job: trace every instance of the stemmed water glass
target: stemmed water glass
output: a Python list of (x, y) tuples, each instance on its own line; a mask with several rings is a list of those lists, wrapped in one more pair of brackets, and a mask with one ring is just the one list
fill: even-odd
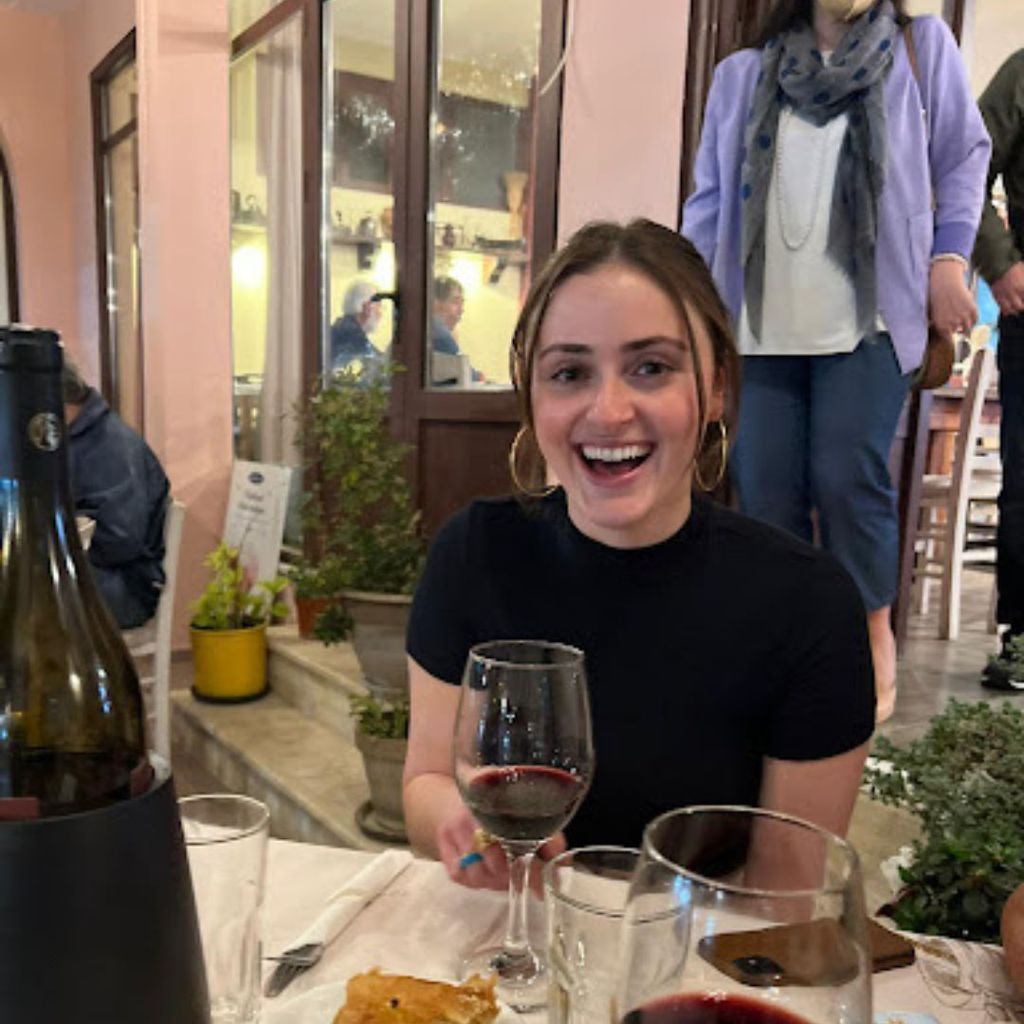
[(541, 641), (496, 641), (475, 646), (469, 653), (461, 689), (453, 742), (454, 775), (463, 800), (477, 821), (501, 844), (509, 864), (509, 913), (504, 944), (472, 954), (464, 963), (464, 973), (497, 973), (499, 996), (515, 1010), (529, 1010), (545, 1004), (545, 965), (529, 942), (526, 923), (526, 880), (535, 850), (567, 825), (588, 789), (593, 769), (593, 747), (583, 652), (566, 645)]
[(793, 817), (764, 810), (738, 807), (691, 807), (663, 814), (645, 828), (641, 858), (632, 879), (621, 939), (615, 1016), (626, 1024), (865, 1024), (871, 1020), (870, 961), (862, 881), (857, 854), (847, 842), (816, 826)]

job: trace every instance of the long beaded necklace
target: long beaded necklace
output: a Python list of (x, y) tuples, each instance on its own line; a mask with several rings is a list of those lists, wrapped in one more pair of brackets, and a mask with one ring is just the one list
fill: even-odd
[(786, 248), (791, 251), (797, 251), (805, 245), (813, 230), (822, 188), (825, 147), (816, 139), (813, 162), (806, 169), (811, 175), (811, 192), (810, 215), (807, 219), (807, 226), (799, 235), (792, 230), (793, 220), (787, 213), (784, 195), (782, 156), (785, 135), (791, 119), (794, 115), (792, 109), (787, 106), (781, 110), (775, 153), (776, 194), (778, 207), (781, 237)]

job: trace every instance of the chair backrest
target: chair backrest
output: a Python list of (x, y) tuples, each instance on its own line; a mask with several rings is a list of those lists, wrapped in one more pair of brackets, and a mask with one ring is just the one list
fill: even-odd
[(962, 547), (966, 520), (966, 510), (969, 499), (972, 470), (981, 430), (981, 416), (994, 367), (994, 353), (986, 347), (978, 350), (972, 357), (967, 387), (963, 403), (955, 445), (951, 481), (949, 522), (954, 535), (951, 539), (952, 550), (957, 551)]
[(165, 578), (156, 614), (156, 630), (155, 635), (153, 703), (155, 712), (154, 747), (157, 753), (170, 760), (170, 669), (173, 617), (176, 582), (186, 506), (170, 497), (164, 527), (165, 554), (162, 562)]

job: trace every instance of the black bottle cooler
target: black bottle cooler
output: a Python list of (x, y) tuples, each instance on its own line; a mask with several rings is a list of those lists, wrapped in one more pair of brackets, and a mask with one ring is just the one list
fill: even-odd
[(5, 1024), (209, 1024), (209, 1006), (196, 910), (171, 773), (167, 764), (154, 756), (155, 779), (149, 790), (141, 796), (94, 811), (44, 819), (0, 823), (0, 1020)]

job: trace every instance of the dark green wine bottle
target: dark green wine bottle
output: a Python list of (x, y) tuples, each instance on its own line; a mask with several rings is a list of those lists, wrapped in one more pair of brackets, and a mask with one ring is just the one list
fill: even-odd
[(50, 816), (95, 809), (146, 790), (152, 777), (145, 751), (144, 713), (138, 678), (126, 647), (97, 590), (79, 538), (69, 486), (68, 461), (60, 375), (63, 356), (57, 333), (16, 326), (0, 328), (0, 821)]

